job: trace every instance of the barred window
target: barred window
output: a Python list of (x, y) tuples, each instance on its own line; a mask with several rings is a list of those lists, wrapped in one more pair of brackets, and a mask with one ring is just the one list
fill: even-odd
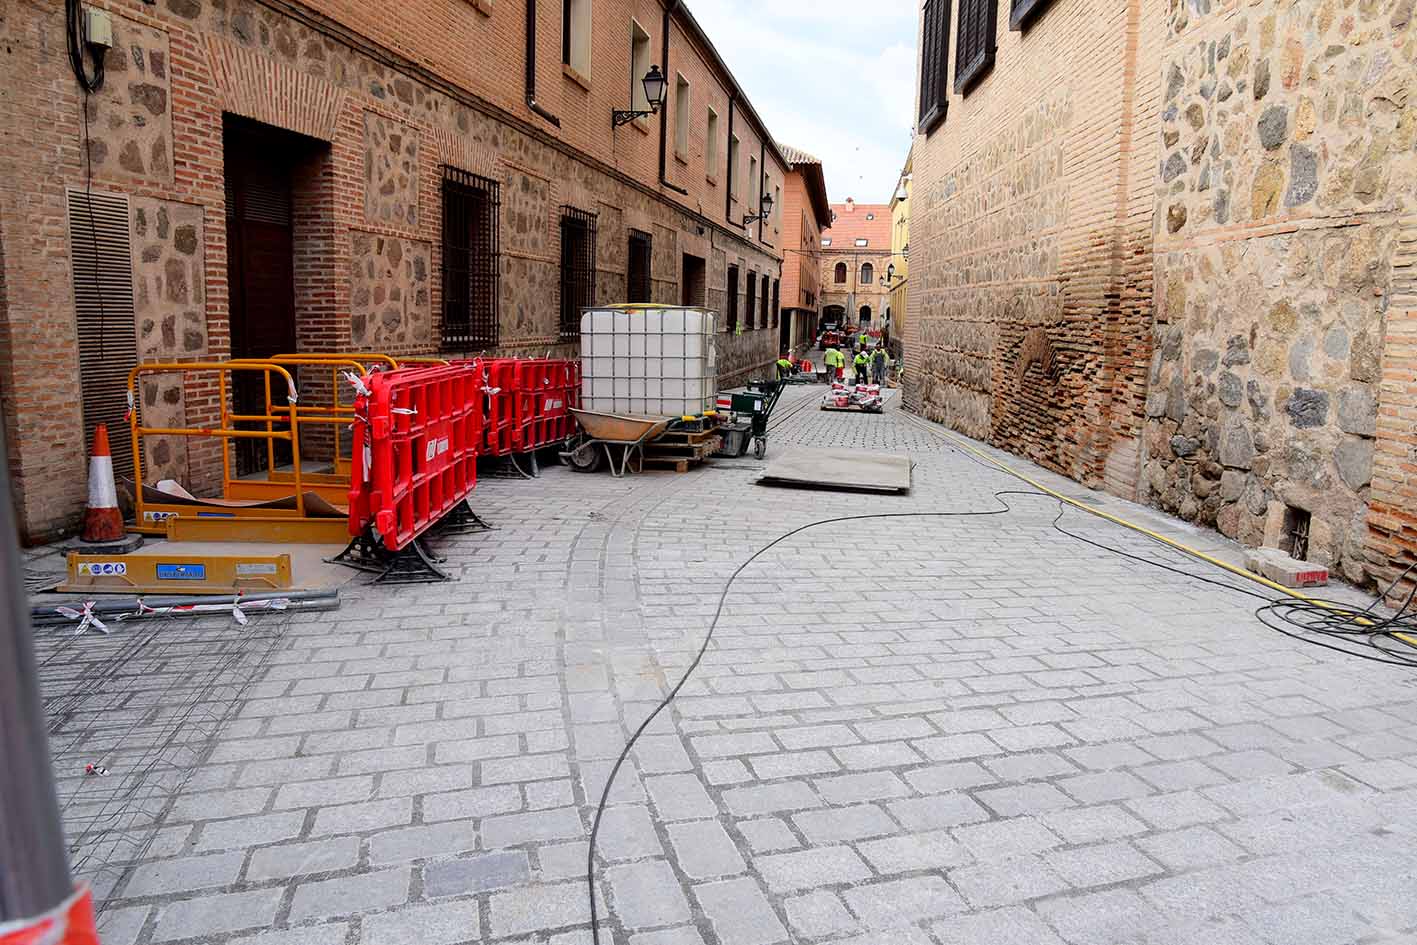
[(596, 244), (596, 215), (570, 206), (562, 206), (560, 221), (561, 259), (560, 300), (560, 334), (562, 338), (578, 337), (581, 310), (594, 304)]
[(992, 69), (995, 58), (995, 36), (997, 0), (959, 0), (959, 29), (956, 52), (955, 90), (956, 94), (965, 94)]
[(627, 285), (627, 302), (636, 303), (649, 303), (652, 299), (651, 264), (652, 254), (652, 236), (648, 233), (632, 228), (629, 232)]
[(946, 84), (947, 80), (949, 0), (925, 0), (922, 13), (920, 98), (919, 107), (919, 133), (928, 134), (944, 120), (947, 107)]
[(727, 272), (727, 331), (731, 334), (737, 331), (739, 315), (739, 270), (737, 266), (729, 266)]
[(1041, 15), (1050, 4), (1052, 0), (1011, 0), (1010, 30), (1024, 30)]
[(499, 246), (499, 218), (500, 186), (496, 181), (444, 166), (442, 185), (443, 215), (442, 252), (443, 293), (442, 344), (445, 349), (477, 350), (495, 347), (499, 341), (498, 318), (500, 257)]
[(744, 326), (746, 330), (753, 330), (755, 327), (756, 298), (756, 287), (757, 281), (754, 273), (748, 272), (746, 279), (746, 300)]

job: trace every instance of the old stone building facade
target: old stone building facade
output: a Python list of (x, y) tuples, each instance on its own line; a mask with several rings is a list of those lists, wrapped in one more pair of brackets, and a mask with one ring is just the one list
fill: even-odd
[[(218, 359), (280, 350), (564, 354), (576, 351), (574, 303), (635, 300), (703, 304), (720, 312), (720, 376), (730, 383), (772, 362), (779, 334), (770, 298), (780, 289), (786, 161), (691, 13), (648, 0), (605, 0), (590, 17), (563, 17), (562, 3), (419, 0), (393, 5), (337, 0), (95, 0), (114, 30), (101, 88), (85, 96), (66, 57), (64, 4), (15, 0), (0, 15), (7, 83), (0, 106), (0, 394), (24, 537), (51, 538), (72, 526), (85, 498), (86, 417), (122, 409), (122, 377), (135, 360)], [(216, 418), (214, 381), (174, 375), (139, 392), (150, 415), (192, 425)], [(195, 491), (213, 486), (221, 457), (214, 443), (193, 440), (149, 446), (144, 479), (169, 475)], [(616, 127), (611, 110), (643, 106), (640, 75), (652, 62), (669, 78), (663, 110)], [(765, 192), (777, 200), (772, 213), (744, 225)]]
[[(1357, 583), (1387, 577), (1417, 558), (1413, 360), (1412, 225), (1417, 118), (1406, 92), (1415, 81), (1410, 4), (1391, 0), (1357, 4), (1233, 0), (1202, 4), (1140, 0), (1111, 5), (1087, 0), (999, 0), (988, 43), (951, 30), (941, 109), (926, 109), (935, 74), (923, 60), (922, 126), (916, 141), (908, 402), (924, 413), (1090, 484), (1139, 499), (1253, 545), (1277, 545), (1330, 565)], [(964, 47), (966, 82), (955, 83), (959, 42)]]
[(891, 239), (892, 231), (890, 204), (858, 204), (849, 197), (844, 203), (831, 204), (832, 222), (821, 238), (822, 317), (825, 321), (840, 320), (852, 324), (865, 324), (875, 329), (883, 326), (890, 293), (885, 284), (885, 276), (892, 259)]

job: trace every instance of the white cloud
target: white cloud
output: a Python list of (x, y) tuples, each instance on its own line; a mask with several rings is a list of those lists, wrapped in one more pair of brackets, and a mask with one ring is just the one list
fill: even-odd
[(861, 202), (887, 202), (909, 146), (914, 102), (915, 40), (915, 0), (878, 0), (868, 8), (841, 0), (814, 0), (807, 4), (785, 0), (694, 0), (691, 9), (775, 137), (818, 156), (823, 162), (830, 198), (836, 203), (850, 196)]

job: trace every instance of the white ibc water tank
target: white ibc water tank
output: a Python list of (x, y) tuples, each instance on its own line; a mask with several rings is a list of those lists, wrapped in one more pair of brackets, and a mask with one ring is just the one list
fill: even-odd
[(716, 314), (705, 309), (673, 306), (625, 305), (584, 310), (581, 321), (581, 347), (583, 374), (583, 407), (599, 412), (656, 416), (693, 415), (715, 408), (717, 391), (715, 340)]

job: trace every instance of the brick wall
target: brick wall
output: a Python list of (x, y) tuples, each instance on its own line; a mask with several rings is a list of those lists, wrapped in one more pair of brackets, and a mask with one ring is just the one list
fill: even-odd
[(906, 330), (907, 404), (925, 415), (1083, 481), (1127, 496), (1135, 493), (1149, 345), (1152, 139), (1134, 132), (1155, 112), (1154, 78), (1164, 6), (1161, 0), (1055, 0), (1024, 33), (1008, 29), (1009, 3), (999, 0), (994, 69), (963, 96), (953, 90), (954, 42), (959, 36), (956, 10), (950, 24), (949, 96), (945, 121), (914, 142), (909, 309)]
[[(654, 234), (654, 297), (678, 303), (683, 253), (706, 259), (708, 303), (722, 309), (728, 264), (772, 281), (781, 277), (781, 218), (744, 228), (741, 205), (726, 206), (730, 79), (678, 19), (670, 31), (667, 178), (688, 194), (659, 186), (659, 117), (611, 130), (610, 109), (629, 106), (629, 21), (634, 16), (651, 36), (652, 60), (662, 60), (662, 6), (597, 2), (590, 77), (561, 70), (559, 5), (538, 5), (538, 100), (563, 120), (559, 130), (531, 112), (523, 100), (525, 5), (441, 0), (392, 5), (328, 0), (301, 6), (279, 0), (172, 0), (153, 7), (138, 0), (97, 0), (113, 14), (117, 47), (109, 53), (109, 82), (90, 104), (94, 189), (125, 194), (154, 218), (160, 208), (199, 235), (194, 247), (172, 230), (144, 250), (134, 240), (134, 281), (154, 292), (134, 327), (148, 357), (227, 357), (231, 345), (222, 141), (223, 113), (306, 135), (311, 147), (295, 172), (297, 344), (311, 350), (378, 346), (396, 355), (436, 350), (442, 321), (440, 166), (449, 165), (501, 182), (501, 353), (573, 353), (558, 337), (559, 206), (570, 205), (598, 214), (598, 300), (623, 299), (629, 226)], [(0, 238), (6, 295), (0, 314), (0, 378), (11, 463), (26, 540), (50, 539), (72, 527), (83, 504), (85, 468), (65, 206), (65, 188), (83, 185), (79, 91), (65, 60), (62, 5), (16, 0), (0, 16), (6, 74), (27, 77), (0, 91), (0, 124), (12, 132), (0, 144)], [(221, 454), (215, 443), (193, 440), (149, 457), (159, 470), (204, 493), (219, 488)], [(194, 423), (213, 421), (219, 409), (216, 382), (191, 374), (186, 384), (157, 386), (149, 406)], [(765, 367), (775, 356), (776, 332), (754, 330), (720, 338), (720, 373), (727, 384)], [(740, 180), (749, 156), (760, 158), (772, 189), (786, 171), (739, 95), (731, 129), (742, 141)], [(690, 143), (684, 155), (674, 155), (674, 80), (681, 72), (691, 83)], [(705, 167), (707, 107), (719, 113), (719, 173), (712, 177)], [(168, 265), (186, 265), (183, 292), (169, 291)]]

